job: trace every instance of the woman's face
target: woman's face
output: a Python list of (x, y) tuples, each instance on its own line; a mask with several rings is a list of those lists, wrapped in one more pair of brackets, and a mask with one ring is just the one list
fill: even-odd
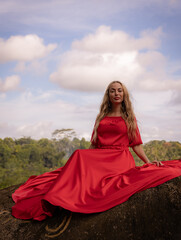
[(109, 98), (111, 103), (114, 104), (120, 104), (123, 100), (124, 95), (122, 85), (119, 83), (112, 83), (109, 89)]

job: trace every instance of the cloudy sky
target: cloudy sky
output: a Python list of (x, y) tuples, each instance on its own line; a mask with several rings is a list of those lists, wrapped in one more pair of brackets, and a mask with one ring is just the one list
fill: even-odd
[(181, 0), (99, 0), (43, 0), (0, 0), (0, 138), (8, 137), (17, 138), (28, 136), (37, 139), (44, 137), (51, 138), (53, 130), (64, 128), (73, 128), (76, 132), (78, 137), (84, 137), (89, 140), (105, 89), (110, 81), (119, 80), (123, 82), (130, 91), (135, 112), (138, 120), (141, 133), (144, 143), (153, 140), (181, 141), (181, 30), (180, 26), (181, 18)]

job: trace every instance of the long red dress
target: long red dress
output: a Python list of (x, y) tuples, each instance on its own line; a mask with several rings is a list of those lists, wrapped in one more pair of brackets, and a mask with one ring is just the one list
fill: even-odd
[(12, 197), (16, 204), (12, 208), (12, 215), (21, 219), (33, 219), (41, 221), (48, 216), (52, 216), (55, 206), (67, 209), (74, 212), (89, 213), (102, 212), (124, 202), (132, 195), (137, 192), (156, 186), (181, 175), (181, 160), (164, 161), (164, 166), (157, 166), (154, 164), (145, 164), (140, 167), (136, 167), (133, 157), (128, 148), (142, 143), (138, 127), (137, 134), (133, 142), (129, 142), (128, 138), (126, 125), (122, 117), (106, 117), (101, 120), (97, 131), (98, 135), (96, 142), (91, 142), (96, 145), (96, 149), (83, 149), (74, 151), (67, 162), (64, 166), (54, 171), (45, 173), (38, 176), (32, 176), (13, 193)]

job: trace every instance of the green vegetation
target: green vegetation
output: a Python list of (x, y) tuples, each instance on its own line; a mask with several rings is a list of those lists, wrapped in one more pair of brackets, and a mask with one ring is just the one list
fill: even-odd
[[(144, 144), (143, 147), (144, 150), (147, 156), (150, 160), (150, 161), (157, 160), (161, 161), (175, 159), (181, 159), (181, 143), (177, 142), (167, 142), (163, 140), (161, 141), (154, 140)], [(142, 165), (143, 163), (135, 153), (131, 150), (131, 152), (135, 160), (137, 166), (138, 165)]]
[(67, 136), (60, 140), (52, 139), (53, 140), (46, 139), (34, 140), (28, 137), (29, 138), (22, 138), (15, 140), (11, 138), (4, 138), (4, 140), (0, 139), (0, 189), (16, 184), (24, 182), (32, 175), (37, 175), (41, 174), (45, 172), (51, 171), (64, 165), (72, 153), (77, 149), (85, 149), (89, 147), (90, 143), (83, 138), (80, 141), (77, 137), (72, 140), (70, 140)]
[[(27, 138), (22, 138), (13, 140), (12, 138), (8, 138), (0, 139), (0, 189), (6, 187), (24, 182), (32, 175), (37, 175), (41, 174), (45, 172), (51, 171), (64, 165), (72, 153), (77, 149), (85, 149), (89, 148), (90, 142), (85, 140), (85, 138), (79, 139), (75, 137), (71, 140), (69, 135), (61, 139), (57, 138), (50, 140), (45, 138), (38, 140), (34, 140), (29, 137)], [(143, 145), (144, 150), (147, 155), (151, 161), (156, 159), (158, 160), (181, 159), (181, 144), (177, 142), (155, 141), (151, 141)], [(143, 163), (135, 154), (132, 150), (131, 150), (137, 165), (142, 165)], [(60, 137), (60, 131), (58, 132), (54, 132), (54, 137), (58, 133)]]

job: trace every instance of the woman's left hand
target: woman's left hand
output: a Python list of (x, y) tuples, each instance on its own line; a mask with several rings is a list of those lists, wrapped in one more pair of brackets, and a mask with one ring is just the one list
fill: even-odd
[(152, 162), (152, 164), (156, 164), (156, 166), (163, 166), (164, 164), (160, 161), (155, 160)]

